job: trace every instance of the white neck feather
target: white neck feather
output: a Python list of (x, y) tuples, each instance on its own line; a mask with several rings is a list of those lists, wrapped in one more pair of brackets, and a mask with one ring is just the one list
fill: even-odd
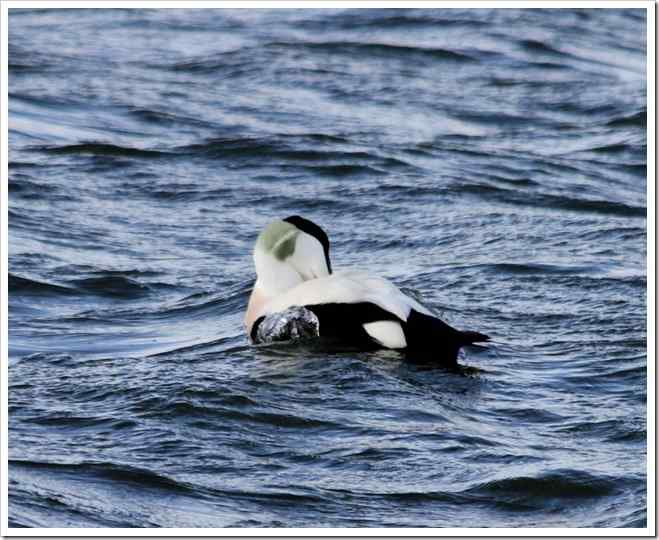
[[(308, 234), (298, 231), (284, 232), (284, 235), (273, 244), (268, 244), (271, 238), (257, 241), (254, 251), (254, 260), (257, 276), (245, 317), (245, 324), (249, 332), (254, 322), (264, 313), (267, 305), (271, 300), (304, 282), (313, 279), (330, 275), (323, 247), (317, 239)], [(294, 247), (291, 253), (279, 258), (273, 254), (277, 252), (277, 246), (290, 238), (291, 233), (296, 234)]]
[(303, 277), (297, 272), (295, 268), (286, 262), (279, 260), (271, 254), (258, 250), (253, 253), (257, 276), (257, 283), (265, 295), (269, 297), (273, 297), (286, 291), (304, 281)]

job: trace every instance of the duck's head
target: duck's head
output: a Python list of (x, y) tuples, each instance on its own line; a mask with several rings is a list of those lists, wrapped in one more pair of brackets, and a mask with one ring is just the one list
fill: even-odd
[(258, 236), (254, 250), (254, 259), (258, 281), (263, 289), (274, 295), (282, 292), (304, 281), (331, 274), (331, 266), (329, 254), (329, 241), (325, 232), (316, 224), (299, 216), (291, 216), (284, 219), (271, 222)]
[(329, 240), (326, 233), (317, 224), (299, 216), (291, 216), (281, 220), (274, 221), (267, 225), (257, 238), (253, 254), (257, 277), (245, 322), (250, 325), (249, 321), (254, 315), (260, 305), (272, 298), (307, 280), (326, 276), (332, 273), (329, 252)]

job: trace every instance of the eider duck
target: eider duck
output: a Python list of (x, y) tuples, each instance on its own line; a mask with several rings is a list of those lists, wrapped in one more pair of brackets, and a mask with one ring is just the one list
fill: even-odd
[[(303, 313), (303, 324), (310, 324), (316, 336), (366, 350), (380, 348), (395, 349), (406, 353), (409, 359), (421, 362), (429, 362), (451, 367), (457, 366), (458, 351), (462, 346), (490, 340), (488, 336), (477, 332), (457, 330), (433, 315), (430, 311), (386, 279), (360, 271), (345, 271), (333, 273), (329, 254), (330, 246), (327, 234), (316, 224), (298, 215), (271, 222), (258, 236), (253, 253), (257, 276), (248, 305), (244, 321), (247, 333), (255, 344), (265, 340), (259, 330), (267, 319), (289, 310), (298, 316)], [(294, 338), (309, 332), (290, 331), (290, 324), (278, 325), (289, 333), (283, 338)]]

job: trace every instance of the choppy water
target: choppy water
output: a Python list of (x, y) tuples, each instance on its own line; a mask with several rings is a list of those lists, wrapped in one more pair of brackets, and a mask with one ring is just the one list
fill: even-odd
[[(9, 197), (9, 517), (11, 526), (221, 527), (226, 526), (645, 527), (646, 521), (646, 22), (644, 10), (233, 10), (11, 10), (9, 25), (10, 158)], [(249, 347), (240, 325), (254, 276), (250, 252), (258, 230), (270, 220), (296, 213), (316, 221), (330, 233), (334, 267), (360, 266), (393, 279), (455, 325), (487, 333), (495, 339), (487, 349), (468, 348), (461, 362), (478, 369), (470, 377), (408, 365), (395, 353), (336, 353), (292, 346)]]

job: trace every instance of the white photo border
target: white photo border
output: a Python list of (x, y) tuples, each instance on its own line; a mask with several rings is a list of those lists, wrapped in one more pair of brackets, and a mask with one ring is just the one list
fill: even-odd
[[(2, 359), (0, 394), (1, 418), (0, 483), (1, 536), (27, 536), (32, 537), (55, 536), (71, 537), (118, 536), (219, 536), (242, 537), (277, 536), (289, 537), (332, 536), (356, 537), (440, 536), (655, 536), (656, 484), (655, 472), (656, 454), (656, 369), (655, 360), (656, 346), (655, 289), (656, 191), (655, 162), (656, 155), (655, 108), (655, 19), (656, 15), (654, 1), (455, 1), (411, 0), (339, 1), (335, 0), (217, 1), (182, 0), (96, 1), (27, 1), (10, 0), (0, 2), (1, 73), (0, 114), (1, 167), (0, 172), (0, 292), (1, 301), (0, 350)], [(642, 8), (646, 10), (647, 40), (647, 331), (647, 526), (642, 528), (352, 528), (143, 528), (13, 528), (8, 526), (8, 203), (8, 12), (14, 8), (92, 8), (309, 8), (394, 8), (398, 7), (441, 8), (626, 8)]]

